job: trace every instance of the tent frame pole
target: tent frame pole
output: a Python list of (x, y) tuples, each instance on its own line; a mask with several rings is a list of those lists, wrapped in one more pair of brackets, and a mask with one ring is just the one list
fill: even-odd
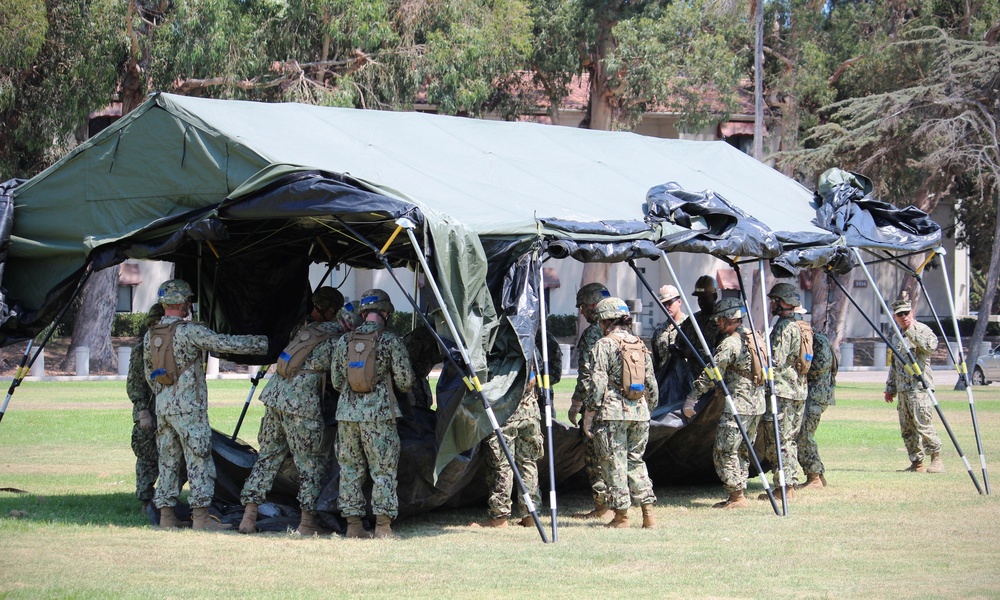
[(553, 419), (553, 407), (548, 346), (548, 334), (546, 313), (543, 262), (539, 259), (537, 249), (533, 254), (533, 259), (538, 265), (537, 273), (541, 340), (541, 365), (536, 366), (536, 372), (539, 377), (540, 389), (544, 399), (545, 414), (544, 419), (547, 441), (547, 459), (550, 485), (549, 500), (551, 521), (552, 543), (558, 543), (557, 501), (554, 458)]

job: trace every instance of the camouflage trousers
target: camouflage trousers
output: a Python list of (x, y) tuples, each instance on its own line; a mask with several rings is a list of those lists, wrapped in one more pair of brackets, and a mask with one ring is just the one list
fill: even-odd
[(183, 481), (183, 470), (186, 462), (190, 492), (189, 503), (192, 508), (209, 507), (214, 494), (216, 471), (211, 452), (211, 432), (206, 411), (175, 415), (158, 415), (157, 442), (159, 457), (159, 483), (154, 496), (154, 503), (157, 508), (174, 507), (177, 503)]
[[(723, 413), (720, 417), (717, 429), (715, 443), (713, 449), (713, 461), (717, 474), (722, 482), (726, 493), (730, 493), (745, 490), (749, 474), (749, 453), (734, 416), (728, 413)], [(750, 440), (754, 438), (761, 420), (761, 415), (739, 415)]]
[(643, 457), (648, 440), (649, 421), (601, 421), (594, 427), (594, 445), (598, 456), (602, 463), (604, 477), (607, 487), (608, 507), (617, 510), (626, 509), (633, 505), (655, 504), (656, 499)]
[[(805, 406), (805, 401), (794, 400), (778, 397), (777, 404), (779, 415), (779, 431), (781, 439), (781, 458), (786, 486), (793, 486), (797, 482), (798, 468), (798, 453), (797, 438), (802, 426)], [(764, 439), (764, 446), (763, 459), (774, 465), (772, 482), (775, 488), (780, 488), (780, 475), (777, 468), (777, 455), (773, 424), (769, 416), (762, 419), (763, 423), (759, 428), (759, 435)]]
[(933, 404), (928, 393), (924, 391), (900, 392), (897, 397), (897, 410), (901, 433), (911, 462), (923, 461), (927, 454), (939, 453), (942, 445), (934, 427), (932, 418)]
[[(502, 430), (504, 439), (514, 459), (517, 469), (530, 496), (532, 504), (537, 508), (541, 503), (539, 487), (537, 461), (544, 456), (543, 438), (539, 420), (529, 418), (505, 425)], [(515, 480), (513, 472), (496, 435), (491, 435), (487, 440), (485, 458), (489, 468), (488, 479), (489, 490), (488, 505), (488, 516), (492, 519), (511, 517), (512, 499)], [(513, 516), (520, 518), (530, 513), (521, 491), (516, 491), (518, 513)]]
[(158, 476), (158, 455), (155, 431), (144, 431), (137, 423), (133, 425), (131, 440), (131, 447), (136, 458), (135, 470), (136, 478), (136, 498), (144, 502), (152, 500), (154, 495), (154, 485)]
[(299, 489), (298, 498), (302, 511), (316, 511), (323, 475), (323, 462), (320, 457), (324, 426), (323, 421), (305, 418), (267, 407), (258, 434), (260, 450), (251, 472), (242, 489), (241, 502), (245, 505), (250, 503), (263, 504), (277, 473), (286, 457), (290, 452), (299, 474)]
[(583, 434), (581, 429), (580, 433), (582, 440), (584, 464), (585, 472), (590, 483), (593, 500), (596, 505), (609, 506), (608, 492), (602, 460), (598, 455), (595, 445), (595, 441)]
[(363, 486), (369, 473), (372, 480), (372, 512), (376, 515), (387, 515), (394, 518), (398, 515), (397, 472), (401, 446), (395, 420), (376, 421), (339, 421), (338, 430), (337, 456), (340, 467), (338, 506), (343, 517), (366, 515)]
[(824, 466), (820, 458), (816, 441), (815, 434), (823, 413), (828, 406), (815, 404), (807, 400), (802, 425), (797, 440), (797, 452), (798, 462), (805, 475), (822, 475), (825, 471)]

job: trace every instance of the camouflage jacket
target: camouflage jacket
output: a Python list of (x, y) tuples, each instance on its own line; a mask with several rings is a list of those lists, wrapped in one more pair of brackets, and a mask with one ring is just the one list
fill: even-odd
[(799, 327), (795, 323), (795, 319), (789, 316), (779, 318), (771, 332), (770, 339), (772, 350), (773, 369), (775, 392), (778, 397), (794, 400), (802, 401), (806, 400), (808, 390), (805, 375), (800, 375), (795, 368), (795, 364), (799, 356), (801, 347), (801, 336)]
[(686, 314), (681, 313), (677, 321), (677, 328), (668, 319), (659, 324), (653, 331), (651, 338), (652, 352), (652, 357), (655, 369), (659, 370), (669, 359), (676, 346), (684, 344), (683, 340), (679, 337), (679, 329), (688, 318)]
[(595, 345), (603, 336), (599, 323), (593, 323), (582, 333), (577, 345), (578, 361), (578, 374), (577, 383), (572, 396), (573, 401), (585, 402), (587, 398), (591, 395), (590, 389), (591, 383), (591, 352)]
[[(173, 352), (178, 369), (184, 369), (173, 385), (167, 386), (151, 380), (150, 376), (153, 370), (149, 346), (150, 336), (147, 331), (143, 341), (144, 352), (145, 376), (156, 396), (156, 415), (175, 415), (207, 410), (207, 387), (204, 370), (205, 352), (257, 355), (265, 354), (268, 346), (267, 337), (262, 335), (229, 335), (216, 333), (200, 322), (183, 321), (175, 330), (173, 340)], [(160, 324), (169, 324), (182, 319), (175, 316), (166, 316), (161, 319)]]
[[(921, 323), (917, 322), (904, 333), (906, 345), (913, 353), (916, 363), (926, 379), (930, 389), (934, 388), (933, 378), (930, 367), (930, 358), (938, 344), (938, 338), (929, 327)], [(919, 377), (907, 373), (903, 365), (894, 353), (891, 360), (891, 366), (886, 385), (886, 391), (892, 394), (901, 393), (911, 393), (923, 390)], [(896, 340), (895, 346), (903, 357), (907, 357), (906, 348)]]
[[(703, 315), (703, 311), (696, 311), (692, 318), (685, 319), (679, 328), (697, 349), (703, 360), (707, 365), (708, 361), (708, 354), (705, 353), (700, 343), (699, 338), (695, 330), (695, 323), (700, 328), (711, 353), (714, 353), (719, 340), (718, 339), (719, 333), (715, 317)], [(693, 359), (690, 363), (692, 367), (692, 371), (697, 371), (699, 367)]]
[(144, 346), (141, 341), (135, 345), (131, 351), (126, 384), (126, 392), (133, 405), (133, 422), (138, 422), (140, 411), (147, 410), (152, 415), (156, 415), (155, 406), (155, 397), (144, 372)]
[[(336, 415), (338, 421), (368, 422), (373, 421), (393, 420), (402, 416), (391, 383), (402, 392), (408, 391), (412, 386), (415, 378), (409, 356), (402, 339), (393, 332), (383, 331), (379, 337), (375, 351), (376, 363), (376, 384), (371, 392), (356, 392), (351, 389), (348, 379), (348, 345), (349, 335), (342, 336), (334, 346), (331, 362), (331, 379), (333, 386), (340, 394)], [(355, 329), (356, 333), (367, 333), (384, 328), (379, 323), (367, 322)]]
[(333, 337), (324, 340), (315, 346), (303, 362), (298, 373), (290, 380), (276, 374), (270, 378), (259, 399), (264, 405), (280, 411), (311, 420), (322, 420), (321, 407), (321, 396), (326, 378), (329, 372), (334, 347), (336, 343), (345, 333), (344, 329), (336, 320), (319, 323), (318, 328), (321, 332), (333, 334)]
[[(741, 415), (760, 415), (765, 412), (764, 386), (754, 386), (751, 349), (744, 344), (741, 333), (749, 338), (750, 330), (742, 325), (731, 335), (720, 339), (714, 355), (714, 359), (730, 392), (737, 412)], [(714, 388), (714, 381), (703, 371), (696, 380), (689, 396), (700, 396)], [(732, 413), (727, 405), (723, 410), (728, 414)]]
[(826, 335), (819, 332), (814, 332), (813, 355), (811, 366), (807, 374), (808, 390), (808, 401), (812, 404), (820, 406), (831, 406), (835, 405), (834, 390), (836, 374), (833, 370), (834, 356), (833, 349)]
[(597, 418), (606, 421), (647, 421), (658, 400), (658, 389), (650, 354), (645, 352), (645, 396), (632, 401), (622, 394), (622, 374), (623, 368), (618, 339), (633, 342), (638, 339), (632, 334), (622, 329), (614, 329), (606, 336), (598, 340), (590, 354), (591, 374), (591, 393), (583, 403), (586, 410), (597, 411)]

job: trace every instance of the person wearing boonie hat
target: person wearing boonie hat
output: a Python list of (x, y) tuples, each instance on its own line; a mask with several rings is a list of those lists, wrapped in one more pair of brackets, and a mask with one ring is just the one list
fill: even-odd
[(651, 336), (652, 356), (654, 368), (658, 374), (665, 365), (677, 350), (677, 343), (679, 335), (679, 327), (688, 317), (683, 311), (683, 306), (678, 289), (672, 285), (664, 285), (659, 289), (658, 298), (670, 316), (654, 328)]

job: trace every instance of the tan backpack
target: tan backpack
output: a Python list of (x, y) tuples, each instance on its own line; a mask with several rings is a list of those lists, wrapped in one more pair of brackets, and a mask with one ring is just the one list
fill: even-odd
[(286, 379), (293, 379), (298, 373), (307, 356), (322, 342), (335, 336), (334, 333), (323, 331), (317, 321), (302, 327), (280, 354), (276, 363), (276, 373)]
[(348, 383), (353, 391), (363, 393), (371, 392), (377, 383), (376, 374), (376, 350), (381, 330), (366, 333), (351, 332), (347, 338), (348, 353)]
[(813, 350), (814, 338), (813, 331), (810, 324), (801, 320), (795, 320), (794, 323), (798, 326), (800, 333), (800, 347), (799, 354), (794, 366), (796, 370), (800, 375), (804, 375), (808, 372), (812, 362), (814, 349)]
[(156, 324), (149, 329), (150, 341), (150, 356), (153, 369), (150, 375), (150, 379), (167, 386), (173, 385), (182, 373), (192, 366), (200, 358), (200, 353), (190, 362), (181, 369), (177, 366), (174, 354), (173, 341), (176, 329), (183, 321), (176, 321), (169, 324)]
[(748, 334), (751, 330), (742, 328), (738, 330), (742, 342), (745, 348), (747, 348), (751, 356), (751, 374), (752, 380), (755, 386), (760, 386), (764, 384), (766, 380), (765, 373), (762, 362), (761, 352), (766, 352), (763, 342), (762, 335), (758, 332), (752, 332), (753, 340), (750, 340)]
[(622, 359), (622, 393), (628, 400), (637, 400), (645, 395), (645, 355), (649, 352), (645, 345), (640, 339), (630, 342), (617, 337), (617, 341)]

